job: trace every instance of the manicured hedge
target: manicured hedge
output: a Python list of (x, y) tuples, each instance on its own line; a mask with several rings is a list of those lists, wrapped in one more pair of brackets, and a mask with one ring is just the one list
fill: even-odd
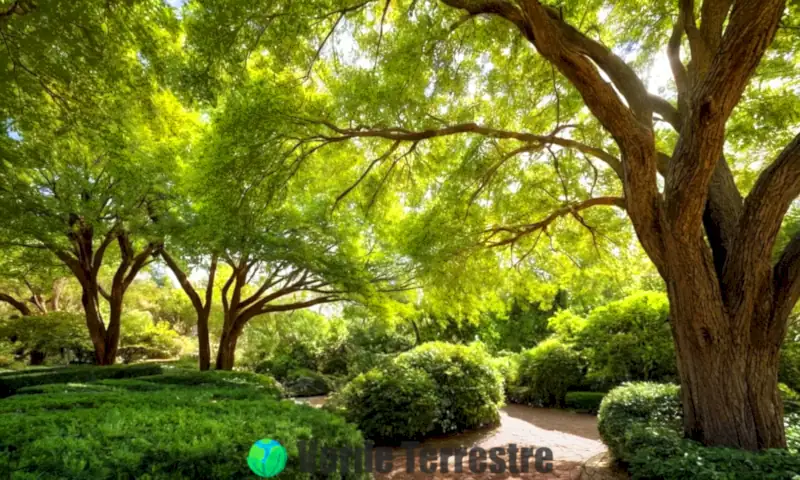
[[(216, 387), (198, 384), (180, 385), (133, 379), (106, 380), (80, 388), (79, 383), (68, 386), (68, 392), (33, 395), (17, 395), (0, 401), (0, 478), (29, 479), (39, 478), (100, 479), (136, 478), (159, 479), (211, 479), (254, 478), (245, 460), (249, 449), (258, 438), (273, 438), (288, 450), (288, 463), (280, 478), (317, 478), (299, 471), (298, 441), (316, 439), (321, 447), (363, 447), (363, 438), (356, 428), (337, 416), (311, 407), (275, 399), (264, 390), (243, 385), (238, 388)], [(139, 391), (141, 386), (157, 387), (148, 391)], [(345, 478), (367, 478), (364, 474)]]
[(351, 421), (358, 424), (368, 438), (378, 441), (399, 441), (420, 438), (430, 434), (456, 432), (496, 423), (499, 419), (499, 409), (503, 400), (503, 380), (482, 344), (466, 346), (431, 341), (398, 356), (394, 361), (360, 375), (347, 385), (332, 399), (331, 406)]
[(383, 443), (394, 443), (398, 441), (419, 439), (434, 431), (440, 405), (439, 399), (436, 394), (436, 386), (431, 378), (423, 370), (403, 368), (393, 364), (381, 369), (374, 369), (357, 377), (346, 386), (326, 404), (326, 408), (341, 414), (349, 421), (357, 425), (368, 439)]
[(129, 378), (160, 374), (162, 370), (161, 366), (154, 364), (141, 364), (128, 366), (123, 365), (99, 367), (86, 365), (65, 367), (49, 369), (39, 369), (27, 371), (8, 373), (0, 375), (0, 397), (6, 397), (12, 395), (18, 390), (25, 387), (61, 383), (91, 382), (96, 380)]
[(754, 479), (793, 479), (800, 470), (800, 429), (797, 416), (787, 416), (787, 438), (789, 442), (789, 450), (769, 450), (757, 453), (727, 448), (710, 448), (693, 441), (682, 438), (679, 390), (678, 386), (647, 383), (633, 383), (616, 388), (607, 394), (601, 405), (598, 418), (598, 427), (602, 437), (614, 456), (628, 466), (629, 472), (634, 479)]
[(605, 394), (601, 392), (567, 392), (565, 400), (565, 406), (566, 408), (582, 412), (593, 413), (599, 412), (598, 411)]

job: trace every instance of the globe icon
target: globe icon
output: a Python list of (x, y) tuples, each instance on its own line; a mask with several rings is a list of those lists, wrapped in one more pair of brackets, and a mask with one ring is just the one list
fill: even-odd
[(257, 475), (264, 478), (273, 477), (283, 471), (285, 467), (287, 459), (287, 454), (286, 450), (281, 444), (274, 440), (270, 439), (261, 439), (253, 444), (248, 453), (247, 462), (252, 471)]

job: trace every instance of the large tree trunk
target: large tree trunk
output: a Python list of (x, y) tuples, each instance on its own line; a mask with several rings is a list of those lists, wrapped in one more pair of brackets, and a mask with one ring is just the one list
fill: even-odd
[(783, 421), (783, 409), (777, 386), (778, 359), (782, 335), (769, 336), (760, 333), (768, 319), (750, 318), (741, 323), (731, 316), (720, 294), (713, 263), (710, 259), (692, 258), (697, 249), (680, 248), (681, 258), (668, 258), (671, 273), (667, 285), (671, 308), (670, 317), (681, 383), (681, 397), (684, 415), (684, 429), (687, 437), (708, 445), (736, 447), (751, 450), (770, 448), (784, 448), (786, 444)]
[(752, 450), (771, 448), (784, 448), (786, 444), (783, 422), (783, 408), (777, 387), (778, 349), (757, 347), (746, 341), (738, 342), (729, 337), (718, 337), (704, 344), (696, 340), (695, 334), (679, 327), (675, 332), (684, 416), (684, 430), (687, 437), (709, 445), (732, 446)]

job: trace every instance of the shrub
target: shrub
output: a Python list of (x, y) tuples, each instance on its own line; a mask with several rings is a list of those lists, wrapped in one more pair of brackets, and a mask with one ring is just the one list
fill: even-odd
[(792, 339), (787, 339), (782, 348), (780, 357), (779, 376), (780, 381), (784, 383), (790, 388), (795, 391), (800, 391), (800, 341), (795, 341), (793, 337)]
[(600, 392), (568, 392), (565, 399), (565, 407), (571, 409), (582, 412), (593, 413), (599, 412), (598, 411), (605, 394)]
[(189, 387), (193, 386), (207, 388), (222, 388), (245, 387), (259, 390), (266, 394), (277, 397), (283, 396), (284, 390), (280, 383), (270, 376), (247, 372), (213, 370), (202, 372), (170, 368), (164, 374), (139, 378), (140, 381), (169, 385)]
[(374, 369), (355, 378), (330, 400), (326, 407), (342, 414), (349, 421), (357, 424), (367, 438), (383, 442), (393, 442), (424, 437), (434, 430), (440, 401), (436, 394), (436, 386), (427, 373), (421, 370), (391, 365), (383, 369)]
[(160, 374), (162, 370), (160, 365), (146, 364), (127, 366), (106, 366), (102, 367), (92, 366), (75, 366), (47, 369), (37, 369), (0, 375), (0, 398), (12, 395), (18, 390), (24, 387), (58, 383), (87, 382), (104, 379), (113, 379), (137, 377)]
[(436, 386), (436, 394), (439, 400), (438, 416), (435, 430), (442, 433), (466, 430), (499, 422), (499, 409), (503, 401), (503, 383), (501, 375), (492, 365), (492, 359), (482, 344), (475, 343), (468, 346), (451, 344), (440, 342), (429, 342), (398, 356), (393, 363), (401, 367), (422, 370), (428, 374)]
[(326, 376), (318, 372), (307, 369), (297, 369), (289, 372), (284, 383), (290, 395), (300, 397), (316, 396), (329, 394), (333, 389), (333, 382)]
[(593, 310), (587, 319), (585, 325), (576, 336), (576, 346), (588, 362), (587, 381), (596, 388), (604, 390), (628, 381), (675, 381), (677, 373), (674, 344), (668, 319), (669, 305), (666, 295), (660, 293), (642, 292)]
[(787, 417), (787, 435), (790, 450), (769, 450), (757, 453), (735, 449), (706, 447), (696, 442), (682, 438), (681, 427), (681, 412), (678, 386), (647, 383), (632, 383), (612, 390), (602, 402), (598, 418), (598, 427), (602, 437), (615, 457), (626, 463), (633, 479), (657, 478), (664, 479), (792, 479), (800, 469), (800, 458), (797, 454), (799, 432), (789, 425), (793, 420)]
[(786, 385), (780, 382), (779, 387), (784, 406), (784, 411), (788, 413), (792, 413), (796, 412), (800, 413), (800, 395), (795, 391)]
[(499, 407), (502, 403), (503, 380), (482, 344), (456, 345), (432, 341), (400, 355), (395, 360), (360, 375), (344, 387), (331, 403), (331, 407), (358, 425), (370, 437), (377, 440), (390, 441), (419, 438), (429, 434), (459, 431), (496, 423), (499, 419)]
[(581, 362), (578, 354), (568, 346), (556, 339), (550, 339), (521, 354), (518, 378), (518, 388), (514, 389), (512, 399), (517, 402), (545, 406), (563, 407), (568, 389), (578, 385), (581, 380)]
[(517, 384), (519, 369), (519, 354), (511, 352), (503, 351), (497, 354), (492, 360), (492, 364), (497, 371), (501, 374), (504, 382), (504, 387), (507, 391), (509, 387)]
[(43, 363), (46, 359), (58, 356), (61, 363), (67, 363), (72, 360), (83, 362), (93, 361), (94, 355), (94, 349), (88, 334), (83, 317), (78, 314), (63, 312), (52, 312), (46, 315), (18, 317), (13, 317), (0, 321), (0, 339), (9, 341), (11, 349), (15, 352), (17, 357), (29, 357), (34, 365)]
[[(313, 477), (299, 471), (298, 441), (315, 439), (321, 448), (363, 447), (363, 438), (357, 430), (342, 419), (321, 410), (271, 398), (259, 391), (234, 389), (197, 388), (167, 385), (166, 389), (143, 392), (111, 387), (116, 383), (123, 385), (133, 380), (105, 381), (111, 391), (76, 392), (12, 397), (0, 403), (0, 478), (37, 478), (108, 479), (124, 478), (179, 479), (202, 478), (212, 479), (251, 478), (252, 474), (245, 460), (249, 448), (256, 440), (266, 437), (275, 439), (288, 450), (288, 462), (280, 478), (296, 479)], [(351, 474), (346, 478), (365, 478), (368, 476)]]
[(653, 421), (674, 429), (680, 429), (682, 410), (679, 398), (679, 387), (675, 385), (639, 382), (625, 385), (611, 390), (605, 397), (600, 407), (598, 415), (598, 429), (605, 443), (616, 458), (623, 459), (630, 457), (632, 453), (626, 451), (626, 435), (631, 426), (637, 424), (644, 424)]
[(174, 357), (180, 353), (181, 347), (178, 333), (171, 328), (167, 322), (154, 322), (151, 313), (142, 311), (135, 311), (123, 314), (122, 321), (120, 344), (118, 355), (125, 364), (144, 359), (164, 359)]

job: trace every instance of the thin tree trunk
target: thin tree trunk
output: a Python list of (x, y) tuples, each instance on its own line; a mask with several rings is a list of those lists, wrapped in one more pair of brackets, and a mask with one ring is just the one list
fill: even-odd
[(95, 355), (95, 361), (97, 365), (106, 365), (106, 352), (105, 329), (99, 310), (98, 305), (96, 289), (92, 291), (91, 287), (84, 286), (82, 294), (82, 303), (84, 310), (87, 327), (94, 347)]
[(216, 367), (217, 370), (232, 370), (235, 362), (235, 353), (239, 335), (231, 331), (224, 332), (220, 339), (219, 347), (217, 352)]
[(211, 355), (208, 323), (210, 315), (213, 298), (213, 289), (218, 261), (217, 255), (212, 255), (211, 263), (209, 269), (209, 274), (204, 303), (189, 280), (185, 272), (166, 250), (162, 250), (160, 253), (162, 257), (173, 272), (178, 280), (182, 288), (189, 298), (197, 315), (198, 348), (199, 360), (199, 367), (200, 371), (206, 371), (210, 369), (210, 359)]
[(210, 310), (202, 310), (198, 312), (197, 323), (198, 329), (199, 367), (200, 371), (206, 371), (210, 369), (210, 359), (211, 355), (208, 323)]

